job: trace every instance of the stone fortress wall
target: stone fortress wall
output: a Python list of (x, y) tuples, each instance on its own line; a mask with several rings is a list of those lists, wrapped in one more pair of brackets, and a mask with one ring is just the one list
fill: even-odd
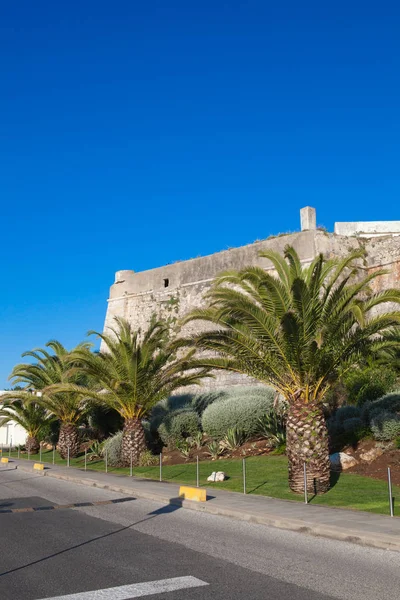
[[(145, 329), (154, 313), (172, 324), (194, 308), (204, 306), (204, 294), (210, 287), (216, 275), (228, 269), (240, 269), (249, 265), (257, 265), (267, 270), (272, 269), (272, 264), (267, 260), (259, 256), (260, 251), (273, 250), (282, 253), (286, 245), (292, 245), (298, 253), (303, 264), (307, 265), (320, 253), (329, 256), (343, 256), (351, 249), (362, 246), (366, 248), (367, 256), (365, 268), (367, 272), (382, 268), (387, 269), (390, 273), (379, 278), (375, 283), (376, 290), (388, 287), (400, 287), (400, 236), (400, 221), (364, 223), (335, 223), (335, 234), (317, 229), (315, 210), (309, 206), (300, 210), (301, 222), (301, 231), (297, 233), (281, 235), (241, 247), (223, 251), (210, 255), (136, 273), (130, 270), (117, 271), (115, 281), (111, 287), (104, 329), (112, 325), (115, 316), (121, 316), (129, 320), (133, 327)], [(201, 388), (206, 389), (234, 385), (255, 384), (251, 380), (243, 376), (217, 371), (215, 378), (205, 380)], [(198, 320), (186, 326), (186, 332), (194, 332), (203, 326)]]

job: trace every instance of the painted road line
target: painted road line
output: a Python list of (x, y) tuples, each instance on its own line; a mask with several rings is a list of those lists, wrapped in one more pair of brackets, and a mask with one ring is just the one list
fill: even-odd
[(43, 599), (44, 600), (125, 600), (185, 589), (210, 585), (209, 584), (195, 577), (187, 576), (134, 584), (105, 589), (101, 589), (92, 591), (54, 597)]

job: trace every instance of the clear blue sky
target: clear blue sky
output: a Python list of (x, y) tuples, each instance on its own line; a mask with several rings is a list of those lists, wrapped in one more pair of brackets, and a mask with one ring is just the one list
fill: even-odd
[(317, 208), (317, 222), (331, 229), (335, 220), (374, 220), (399, 219), (400, 182), (399, 165), (400, 125), (400, 10), (397, 2), (285, 2), (220, 0), (75, 1), (22, 1), (0, 3), (0, 181), (2, 254), (0, 278), (0, 390), (21, 353), (56, 337), (69, 347), (78, 343), (89, 328), (102, 329), (109, 287), (117, 269), (133, 269), (137, 271), (239, 245), (276, 233), (299, 229), (299, 207), (310, 204)]

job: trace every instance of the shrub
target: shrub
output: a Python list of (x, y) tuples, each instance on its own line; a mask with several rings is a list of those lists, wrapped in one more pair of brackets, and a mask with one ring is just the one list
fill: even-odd
[(362, 369), (355, 369), (347, 374), (344, 378), (344, 383), (346, 387), (348, 396), (348, 403), (361, 406), (367, 401), (372, 401), (377, 399), (391, 391), (395, 387), (397, 377), (395, 371), (385, 366), (370, 366)]
[(353, 417), (348, 419), (343, 422), (343, 429), (345, 433), (353, 433), (359, 431), (363, 428), (363, 422), (361, 418), (359, 417)]
[(371, 413), (370, 422), (371, 431), (375, 439), (381, 441), (388, 441), (393, 440), (400, 435), (400, 415), (389, 411), (379, 410)]
[(400, 412), (400, 392), (397, 391), (386, 395), (372, 402), (368, 402), (363, 406), (362, 413), (363, 417), (367, 422), (371, 417), (372, 413), (376, 413), (379, 411), (388, 411), (394, 413)]
[(187, 394), (175, 395), (160, 401), (156, 405), (152, 410), (149, 422), (151, 432), (157, 432), (161, 424), (167, 419), (171, 417), (172, 413), (180, 412), (182, 410), (193, 410), (197, 412), (200, 417), (206, 408), (215, 401), (225, 397), (229, 394), (223, 389), (195, 394)]
[(107, 457), (108, 465), (115, 467), (117, 467), (121, 464), (121, 460), (122, 440), (123, 433), (124, 432), (120, 431), (108, 438), (103, 442), (103, 446), (102, 453), (104, 457), (107, 450)]
[(183, 409), (179, 411), (172, 412), (170, 416), (164, 419), (158, 429), (159, 436), (164, 444), (170, 448), (176, 445), (176, 443), (184, 440), (189, 437), (195, 438), (200, 430), (200, 422), (198, 414), (193, 409)]
[(334, 415), (334, 418), (338, 423), (343, 424), (347, 420), (355, 418), (360, 418), (361, 414), (361, 409), (355, 406), (346, 405), (339, 408)]
[(249, 437), (257, 433), (260, 418), (272, 408), (275, 396), (275, 391), (273, 388), (265, 387), (241, 387), (228, 391), (225, 397), (216, 400), (205, 409), (202, 418), (202, 426), (205, 433), (212, 437), (220, 440), (226, 435), (229, 429), (237, 426), (241, 428), (246, 436)]
[(153, 455), (151, 451), (149, 450), (145, 450), (140, 454), (139, 461), (139, 466), (144, 467), (157, 465), (159, 461), (159, 459), (157, 456)]
[(178, 395), (163, 399), (154, 406), (152, 410), (149, 418), (150, 430), (153, 432), (157, 432), (160, 426), (166, 418), (169, 418), (173, 413), (184, 409), (188, 409), (192, 408), (193, 396), (192, 394), (186, 394), (182, 395)]

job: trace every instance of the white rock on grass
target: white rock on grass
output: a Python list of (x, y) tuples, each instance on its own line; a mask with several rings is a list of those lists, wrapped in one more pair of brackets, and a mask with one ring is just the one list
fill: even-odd
[(224, 472), (213, 472), (207, 479), (207, 481), (216, 482), (224, 481), (226, 478), (226, 476)]
[(335, 453), (330, 456), (331, 469), (337, 471), (341, 471), (346, 470), (358, 464), (357, 460), (352, 456), (342, 452), (338, 452), (340, 453)]

